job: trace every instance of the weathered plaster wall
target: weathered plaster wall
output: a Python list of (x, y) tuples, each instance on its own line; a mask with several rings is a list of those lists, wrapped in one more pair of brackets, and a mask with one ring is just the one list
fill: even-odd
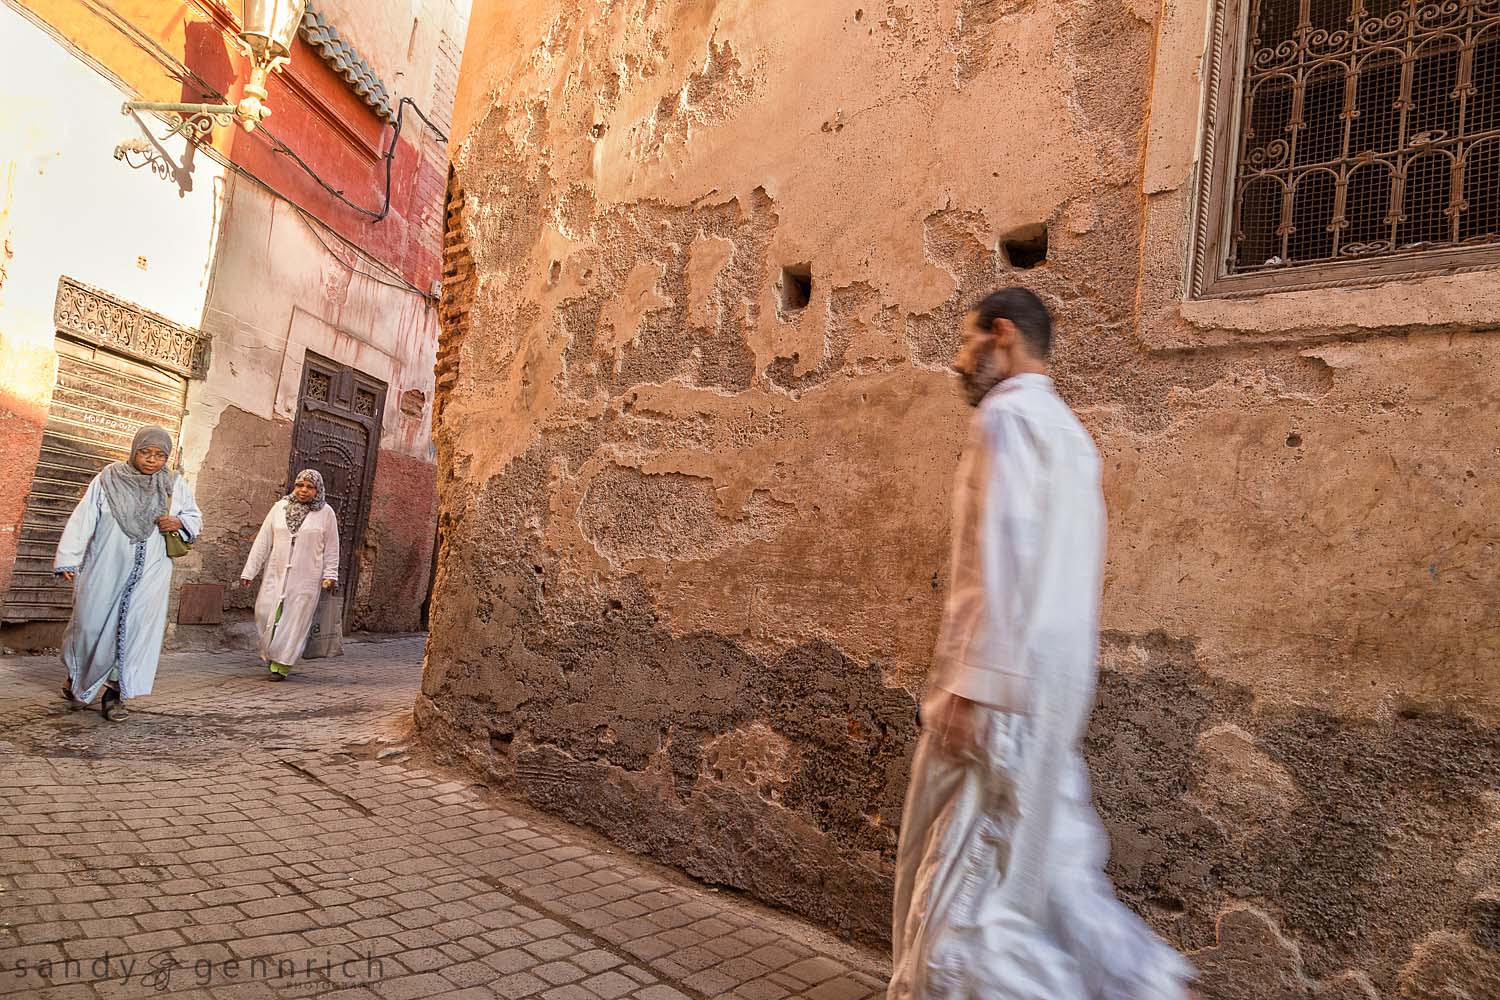
[[(410, 114), (395, 157), (389, 215), (373, 223), (337, 201), (260, 133), (219, 130), (213, 148), (166, 142), (158, 172), (113, 161), (115, 142), (160, 134), (158, 120), (121, 118), (122, 87), (151, 98), (198, 100), (204, 95), (173, 71), (176, 57), (230, 93), (239, 63), (227, 54), (234, 23), (220, 4), (145, 4), (131, 14), (130, 29), (75, 0), (46, 0), (22, 15), (0, 8), (6, 46), (24, 54), (0, 66), (0, 136), (16, 154), (0, 163), (0, 235), (5, 241), (0, 288), (0, 422), (8, 486), (0, 488), (0, 593), (11, 572), (18, 521), (32, 476), (54, 379), (51, 310), (59, 273), (66, 273), (207, 333), (212, 339), (208, 377), (191, 383), (179, 458), (204, 507), (208, 533), (179, 565), (178, 583), (225, 583), (232, 628), (174, 626), (168, 640), (180, 644), (218, 643), (235, 637), (234, 620), (247, 618), (251, 595), (232, 588), (264, 510), (283, 492), (304, 356), (309, 349), (386, 382), (388, 391), (352, 623), (355, 628), (408, 630), (420, 627), (430, 576), (436, 500), (430, 425), (438, 306), (432, 294), (439, 271), (447, 144)], [(387, 181), (379, 159), (391, 132), (309, 46), (299, 42), (293, 66), (270, 83), (277, 131), (325, 181), (357, 203), (379, 209)], [(468, 0), (422, 0), (372, 5), (333, 1), (323, 11), (361, 46), (396, 96), (409, 95), (443, 129), (451, 112)], [(241, 172), (225, 171), (227, 155)]]
[(455, 78), (447, 78), (445, 42), (454, 46), (453, 56), (461, 49), (472, 0), (385, 0), (377, 10), (361, 0), (320, 0), (315, 8), (340, 29), (340, 35), (360, 52), (395, 96), (409, 96), (425, 111), (446, 120), (451, 115)]
[[(182, 581), (234, 584), (267, 509), (284, 494), (304, 361), (309, 350), (384, 381), (388, 385), (369, 520), (360, 559), (361, 575), (351, 626), (381, 631), (416, 630), (427, 591), (435, 501), (429, 413), (437, 335), (437, 312), (431, 302), (349, 253), (334, 254), (321, 234), (290, 205), (246, 181), (234, 179), (223, 216), (220, 259), (203, 324), (213, 338), (213, 358), (206, 379), (191, 384), (183, 447), (206, 518), (204, 538), (184, 563)], [(220, 629), (176, 626), (172, 641), (183, 644), (220, 641)], [(225, 604), (232, 620), (249, 618), (254, 591), (228, 590)], [(401, 408), (405, 393), (415, 393), (423, 405)]]
[[(201, 320), (215, 249), (225, 170), (207, 157), (200, 157), (194, 185), (185, 190), (147, 170), (136, 170), (112, 158), (115, 144), (138, 135), (134, 124), (119, 114), (125, 95), (96, 70), (57, 44), (50, 35), (8, 6), (0, 5), (0, 34), (6, 54), (0, 60), (0, 470), (0, 598), (9, 586), (21, 517), (37, 461), (56, 372), (54, 308), (59, 277), (66, 274), (192, 328)], [(164, 143), (164, 153), (180, 161), (188, 149), (182, 140)]]
[[(1496, 673), (1494, 479), (1500, 312), (1492, 276), (1230, 303), (1182, 303), (1205, 13), (1169, 5), (955, 0), (849, 3), (528, 0), (478, 5), (460, 89), (438, 408), (442, 549), (420, 718), (426, 732), (540, 803), (678, 865), (874, 939), (886, 934), (889, 878), (920, 692), (946, 587), (949, 484), (968, 415), (944, 372), (966, 305), (993, 286), (1020, 281), (1043, 293), (1059, 315), (1058, 385), (1100, 441), (1111, 513), (1104, 672), (1089, 754), (1123, 896), (1197, 961), (1211, 998), (1490, 996), (1500, 992), (1495, 895), (1500, 889), (1500, 673)], [(812, 277), (807, 305), (784, 293), (783, 269)], [(1026, 270), (1022, 245), (1046, 231), (1046, 263)]]
[(372, 490), (370, 519), (361, 554), (364, 572), (359, 581), (355, 607), (355, 627), (384, 632), (409, 632), (423, 629), (422, 607), (428, 597), (436, 526), (437, 501), (433, 463), (426, 458), (413, 458), (388, 449), (380, 454), (380, 466)]

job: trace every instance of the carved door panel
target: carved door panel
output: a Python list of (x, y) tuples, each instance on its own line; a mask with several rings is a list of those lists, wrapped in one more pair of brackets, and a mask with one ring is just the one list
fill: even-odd
[(354, 603), (349, 597), (357, 592), (359, 563), (356, 556), (364, 537), (379, 447), (381, 419), (386, 398), (386, 384), (360, 372), (309, 352), (306, 356), (288, 473), (288, 492), (297, 472), (307, 467), (319, 471), (324, 478), (328, 501), (338, 519), (340, 550), (340, 591), (344, 596), (343, 616), (346, 626)]

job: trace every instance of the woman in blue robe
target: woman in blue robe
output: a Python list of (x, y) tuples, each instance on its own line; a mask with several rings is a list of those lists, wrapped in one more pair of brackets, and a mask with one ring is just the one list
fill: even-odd
[(73, 704), (87, 707), (103, 689), (102, 711), (109, 721), (123, 721), (128, 715), (123, 700), (151, 693), (164, 633), (172, 570), (164, 533), (177, 532), (189, 543), (202, 531), (202, 517), (187, 482), (165, 466), (173, 446), (168, 432), (159, 427), (144, 427), (135, 435), (130, 460), (110, 464), (93, 479), (67, 523), (54, 560), (54, 573), (74, 583), (74, 609), (64, 639), (63, 659), (70, 678), (62, 693)]

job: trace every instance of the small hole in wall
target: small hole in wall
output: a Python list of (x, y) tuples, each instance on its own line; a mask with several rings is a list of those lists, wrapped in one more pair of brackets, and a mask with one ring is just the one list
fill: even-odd
[(862, 8), (856, 10), (854, 15), (854, 19), (858, 22), (862, 21), (864, 16), (864, 12)]
[(810, 302), (812, 293), (812, 279), (810, 263), (783, 266), (779, 283), (780, 295), (780, 307), (782, 311), (787, 312), (804, 309)]
[(412, 417), (420, 417), (425, 410), (427, 399), (425, 393), (418, 389), (407, 389), (400, 397), (400, 410), (404, 415)]
[(1303, 440), (1299, 434), (1293, 433), (1287, 436), (1285, 443), (1287, 447), (1292, 448), (1301, 447)]
[(1186, 909), (1184, 902), (1176, 897), (1168, 896), (1155, 896), (1150, 901), (1152, 905), (1164, 913), (1171, 916), (1179, 916), (1185, 913)]
[(556, 285), (560, 277), (561, 271), (561, 264), (558, 260), (550, 263), (549, 272), (549, 284)]
[(1005, 237), (1002, 243), (1004, 255), (1012, 267), (1018, 269), (1030, 269), (1046, 264), (1048, 249), (1048, 234), (1046, 225), (1041, 223), (1020, 227)]

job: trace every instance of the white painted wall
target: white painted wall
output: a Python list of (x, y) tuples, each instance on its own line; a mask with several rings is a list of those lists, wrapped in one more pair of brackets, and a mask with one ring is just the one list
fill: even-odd
[[(212, 268), (225, 169), (209, 157), (197, 155), (184, 185), (113, 159), (113, 149), (122, 141), (165, 130), (154, 117), (138, 121), (120, 114), (126, 95), (46, 33), (5, 5), (0, 5), (0, 234), (11, 254), (0, 290), (0, 386), (23, 402), (44, 401), (51, 393), (53, 310), (59, 276), (66, 274), (190, 327), (200, 326)], [(162, 144), (177, 165), (189, 154), (184, 139)]]

